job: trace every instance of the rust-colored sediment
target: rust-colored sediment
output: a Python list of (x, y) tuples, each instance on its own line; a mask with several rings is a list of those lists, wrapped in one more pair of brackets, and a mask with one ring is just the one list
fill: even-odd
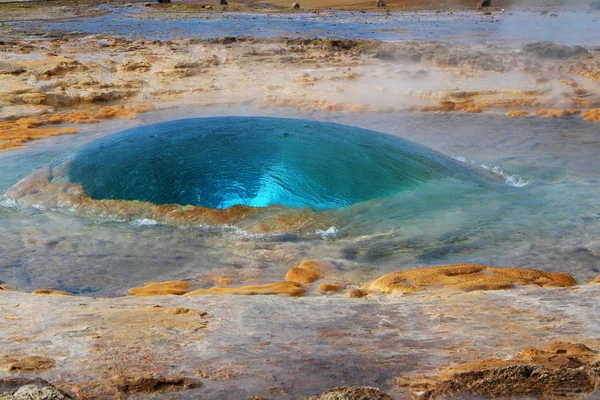
[(206, 316), (207, 314), (206, 312), (195, 309), (182, 307), (164, 307), (157, 305), (150, 308), (149, 311), (165, 313), (176, 315), (186, 315), (190, 314), (190, 315), (194, 314), (202, 316)]
[(530, 397), (535, 398), (569, 398), (576, 394), (580, 396), (594, 392), (600, 383), (600, 365), (598, 361), (598, 352), (581, 343), (553, 342), (539, 347), (529, 348), (509, 360), (489, 359), (441, 368), (435, 377), (420, 377), (398, 378), (398, 385), (410, 388), (418, 399), (454, 398), (473, 396), (500, 398)]
[(591, 109), (582, 113), (582, 115), (586, 121), (600, 121), (600, 108), (594, 108), (596, 109)]
[(11, 356), (0, 360), (0, 370), (4, 370), (10, 373), (32, 373), (40, 371), (44, 371), (53, 368), (55, 364), (54, 361), (48, 358), (39, 356)]
[(343, 217), (327, 212), (315, 212), (309, 209), (291, 209), (280, 206), (271, 206), (262, 208), (239, 205), (224, 209), (220, 209), (198, 206), (171, 204), (159, 205), (147, 202), (123, 200), (97, 200), (89, 197), (81, 185), (63, 182), (51, 182), (53, 176), (57, 175), (51, 167), (46, 166), (36, 171), (16, 184), (4, 194), (24, 205), (63, 208), (69, 208), (81, 213), (128, 220), (139, 219), (150, 219), (164, 224), (183, 225), (205, 224), (210, 225), (235, 225), (248, 221), (243, 228), (256, 233), (299, 232), (299, 231), (312, 232), (319, 229), (326, 229), (331, 226), (340, 226), (344, 224)]
[(321, 283), (318, 287), (319, 291), (324, 293), (333, 292), (338, 292), (342, 290), (342, 288), (340, 284), (326, 283)]
[(186, 294), (193, 285), (192, 283), (183, 281), (165, 281), (161, 282), (148, 282), (139, 287), (135, 287), (128, 290), (129, 294), (136, 296), (152, 296), (175, 295), (181, 295)]
[(44, 295), (63, 296), (74, 296), (74, 294), (65, 291), (50, 289), (37, 289), (32, 292), (32, 294), (39, 295)]
[(192, 296), (212, 294), (251, 295), (286, 295), (296, 297), (305, 293), (306, 291), (299, 283), (286, 281), (278, 282), (260, 285), (252, 285), (237, 287), (229, 287), (225, 288), (216, 286), (209, 289), (200, 289), (187, 293), (186, 296)]
[(307, 400), (393, 400), (391, 397), (379, 389), (374, 387), (358, 386), (341, 386), (325, 391), (322, 395), (307, 398)]
[(8, 121), (0, 122), (0, 150), (8, 150), (22, 147), (26, 143), (46, 137), (79, 133), (79, 129), (72, 127), (63, 127), (61, 128), (52, 126), (65, 123), (74, 124), (86, 124), (97, 123), (103, 120), (118, 118), (133, 119), (138, 117), (140, 113), (149, 111), (154, 108), (149, 105), (137, 105), (126, 107), (123, 105), (116, 105), (98, 108), (93, 106), (91, 110), (75, 110), (64, 114), (44, 115), (34, 117), (20, 118), (13, 121)]
[(536, 285), (544, 287), (564, 287), (576, 285), (576, 281), (571, 275), (564, 273), (551, 273), (535, 270), (511, 268), (497, 268), (475, 264), (458, 264), (445, 266), (422, 268), (398, 272), (393, 272), (383, 276), (363, 286), (362, 290), (366, 292), (382, 292), (388, 294), (417, 292), (429, 287), (446, 287), (465, 291), (509, 289), (517, 285)]
[(287, 281), (295, 282), (307, 286), (324, 277), (326, 273), (331, 272), (335, 267), (330, 263), (311, 261), (304, 261), (296, 267), (289, 270), (285, 277)]

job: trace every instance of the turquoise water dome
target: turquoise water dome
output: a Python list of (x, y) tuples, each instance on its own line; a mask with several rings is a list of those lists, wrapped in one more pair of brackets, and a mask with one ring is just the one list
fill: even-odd
[(309, 207), (314, 210), (341, 208), (360, 202), (388, 197), (403, 191), (415, 190), (425, 183), (453, 179), (485, 185), (489, 175), (412, 142), (377, 132), (344, 125), (303, 120), (253, 117), (219, 117), (178, 120), (130, 129), (88, 144), (75, 153), (68, 162), (68, 180), (80, 184), (92, 199), (136, 200), (158, 204), (194, 205), (222, 209), (237, 205), (264, 207), (275, 204), (295, 208)]

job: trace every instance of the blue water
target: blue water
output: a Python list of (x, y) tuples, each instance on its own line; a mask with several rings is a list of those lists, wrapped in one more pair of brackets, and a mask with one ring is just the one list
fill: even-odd
[(68, 181), (80, 184), (93, 199), (136, 200), (158, 204), (174, 204), (203, 206), (222, 209), (237, 205), (260, 207), (279, 205), (296, 208), (308, 207), (314, 210), (340, 208), (369, 200), (386, 198), (404, 191), (415, 191), (428, 182), (456, 180), (476, 185), (492, 184), (496, 177), (490, 173), (480, 171), (434, 151), (400, 138), (346, 125), (291, 119), (247, 117), (222, 117), (179, 120), (130, 129), (84, 146), (66, 161), (67, 168), (57, 168), (68, 172)]

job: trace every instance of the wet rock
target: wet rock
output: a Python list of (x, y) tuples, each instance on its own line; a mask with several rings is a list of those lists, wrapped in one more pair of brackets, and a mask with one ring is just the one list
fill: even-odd
[(322, 278), (326, 270), (330, 272), (334, 267), (328, 263), (320, 263), (312, 261), (304, 261), (297, 267), (291, 269), (287, 272), (286, 277), (287, 281), (295, 282), (299, 283), (303, 285), (309, 285), (318, 280)]
[(457, 264), (445, 266), (423, 268), (389, 273), (364, 286), (362, 290), (366, 292), (379, 291), (388, 294), (417, 292), (429, 287), (447, 287), (465, 291), (510, 289), (517, 285), (536, 285), (544, 287), (561, 287), (572, 286), (576, 284), (576, 280), (568, 274), (562, 273), (548, 273), (543, 271), (512, 268), (497, 268), (474, 264)]
[(538, 110), (533, 112), (532, 114), (538, 116), (549, 118), (564, 118), (569, 117), (580, 114), (582, 111), (578, 110), (554, 109), (544, 109)]
[(297, 3), (293, 3), (291, 7), (293, 9), (300, 9), (300, 4), (296, 2)]
[(47, 370), (54, 367), (54, 361), (48, 358), (39, 356), (11, 356), (0, 361), (0, 369), (8, 371), (10, 373), (28, 373)]
[(528, 112), (524, 110), (511, 110), (506, 113), (506, 116), (511, 117), (522, 117), (529, 116), (529, 112)]
[(376, 3), (376, 7), (385, 7), (385, 3), (384, 0), (377, 0)]
[(318, 290), (325, 293), (332, 292), (339, 292), (341, 289), (341, 285), (337, 284), (325, 283), (323, 283), (318, 286)]
[(26, 72), (26, 69), (22, 67), (14, 65), (4, 62), (0, 62), (0, 75), (18, 75), (22, 74)]
[(571, 47), (564, 45), (559, 45), (552, 42), (540, 42), (525, 45), (523, 48), (524, 52), (544, 58), (555, 59), (568, 59), (583, 54), (588, 54), (588, 50), (580, 46), (575, 46)]
[(183, 281), (166, 281), (162, 282), (149, 282), (144, 284), (140, 287), (135, 287), (128, 290), (129, 294), (136, 296), (151, 296), (174, 295), (182, 295), (188, 292), (188, 289), (194, 285), (192, 283)]
[(65, 292), (65, 291), (50, 289), (37, 289), (32, 292), (32, 294), (41, 295), (65, 296), (75, 296), (71, 293)]
[(197, 380), (186, 378), (180, 378), (158, 377), (151, 376), (147, 377), (137, 377), (133, 378), (127, 377), (120, 377), (116, 378), (118, 391), (125, 394), (146, 393), (150, 393), (165, 390), (171, 391), (178, 390), (191, 390), (199, 387), (203, 384)]
[(187, 296), (191, 296), (215, 294), (249, 295), (288, 295), (293, 297), (300, 296), (307, 291), (297, 282), (284, 281), (261, 285), (253, 285), (237, 287), (231, 287), (225, 288), (216, 286), (209, 289), (200, 289), (184, 294)]
[(520, 354), (509, 360), (492, 359), (442, 368), (436, 377), (399, 378), (398, 382), (400, 386), (408, 387), (421, 399), (435, 399), (464, 398), (463, 396), (478, 396), (500, 398), (520, 398), (524, 397), (543, 398), (560, 398), (569, 397), (574, 394), (582, 395), (594, 392), (600, 381), (600, 365), (597, 359), (597, 352), (583, 344), (577, 343), (554, 342), (540, 347), (527, 349)]
[(377, 388), (371, 387), (364, 387), (358, 386), (354, 387), (350, 386), (341, 386), (324, 392), (321, 396), (311, 397), (307, 400), (392, 400), (392, 397), (391, 397)]
[(491, 5), (491, 0), (482, 0), (480, 3), (479, 7), (482, 8), (486, 7), (490, 7)]
[(131, 72), (136, 72), (141, 73), (148, 72), (151, 68), (150, 64), (146, 62), (145, 62), (128, 61), (124, 63), (118, 68), (122, 71)]
[(16, 392), (7, 394), (0, 394), (0, 400), (58, 400), (69, 399), (65, 395), (55, 388), (51, 386), (39, 387), (35, 385), (25, 385), (18, 389)]
[(586, 121), (600, 121), (600, 108), (596, 108), (583, 112), (582, 115)]
[(346, 297), (351, 298), (362, 298), (366, 296), (366, 293), (360, 289), (354, 288), (352, 288), (346, 292)]
[(296, 282), (306, 286), (311, 284), (322, 277), (317, 272), (305, 269), (299, 268), (292, 268), (287, 272), (286, 277), (286, 281)]

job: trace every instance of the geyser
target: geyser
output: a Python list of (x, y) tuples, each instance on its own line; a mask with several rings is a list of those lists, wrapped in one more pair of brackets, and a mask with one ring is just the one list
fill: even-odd
[(179, 120), (130, 129), (88, 144), (76, 152), (53, 172), (52, 180), (66, 179), (71, 183), (80, 184), (87, 195), (95, 200), (133, 200), (158, 204), (190, 205), (221, 209), (237, 205), (260, 207), (273, 205), (320, 210), (345, 207), (359, 202), (388, 197), (403, 191), (414, 190), (425, 183), (446, 179), (455, 179), (484, 182), (483, 173), (414, 143), (381, 133), (344, 125), (302, 120), (252, 117), (220, 117)]

